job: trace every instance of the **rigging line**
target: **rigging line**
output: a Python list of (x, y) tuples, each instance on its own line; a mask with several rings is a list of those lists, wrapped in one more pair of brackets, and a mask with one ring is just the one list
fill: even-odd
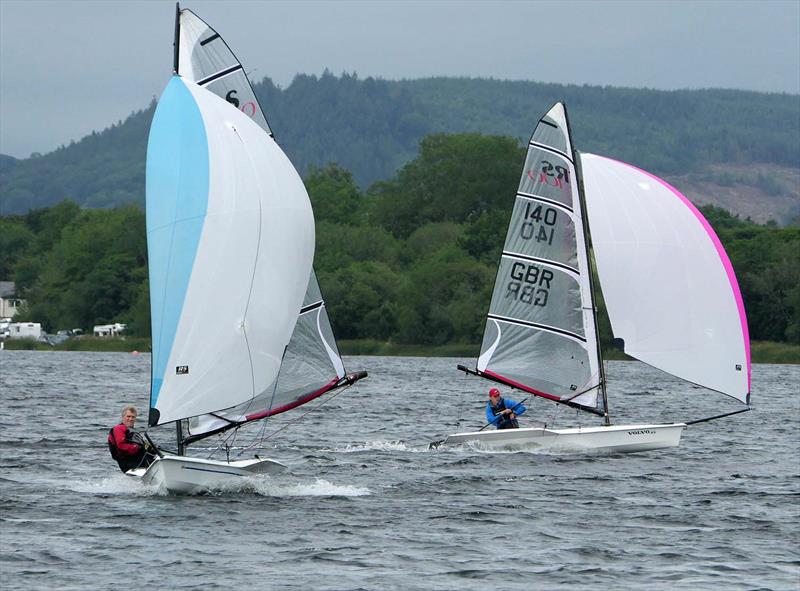
[(750, 411), (752, 407), (748, 406), (747, 408), (741, 409), (735, 411), (722, 414), (692, 421), (688, 421), (685, 423), (687, 426), (704, 422), (711, 421), (717, 419), (734, 415)]
[[(555, 407), (552, 417), (551, 422), (552, 425), (555, 425), (557, 416), (560, 410), (560, 405), (556, 404)], [(547, 425), (545, 425), (546, 429)]]
[(234, 428), (233, 427), (233, 431), (224, 434), (221, 434), (215, 446), (208, 448), (204, 449), (209, 452), (206, 458), (209, 459), (221, 449), (223, 445), (228, 445), (228, 440), (232, 438), (235, 440), (236, 435), (239, 427), (238, 426)]
[[(253, 394), (251, 401), (256, 397), (256, 387), (255, 370), (253, 360), (253, 352), (250, 345), (247, 329), (245, 324), (248, 318), (250, 303), (255, 287), (256, 271), (260, 253), (260, 248), (262, 240), (263, 226), (263, 215), (264, 217), (262, 198), (263, 193), (261, 185), (259, 181), (258, 175), (254, 175), (258, 189), (258, 228), (257, 241), (255, 251), (255, 258), (253, 265), (245, 307), (241, 326), (245, 344), (250, 364), (251, 390)], [(244, 141), (235, 126), (231, 126), (232, 130), (239, 140), (246, 154), (251, 170), (256, 170), (258, 169)], [(284, 357), (286, 350), (284, 349)]]
[(253, 448), (267, 440), (296, 422), (302, 419), (307, 415), (317, 410), (322, 406), (352, 386), (352, 384), (348, 384), (340, 388), (337, 392), (326, 398), (316, 406), (308, 410), (304, 413), (273, 432), (256, 443), (250, 445), (242, 450), (239, 455), (240, 455), (249, 449)]
[(591, 386), (581, 391), (574, 394), (568, 398), (563, 398), (560, 400), (567, 402), (571, 401), (580, 396), (592, 390), (600, 387), (600, 386), (599, 382), (597, 385)]

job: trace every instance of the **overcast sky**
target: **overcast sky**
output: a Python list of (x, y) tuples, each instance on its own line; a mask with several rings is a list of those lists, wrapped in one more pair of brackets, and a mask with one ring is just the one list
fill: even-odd
[[(192, 9), (223, 36), (256, 82), (267, 76), (285, 88), (297, 73), (320, 74), (325, 70), (394, 79), (436, 76), (461, 76), (666, 89), (699, 88), (731, 88), (800, 94), (800, 0), (563, 2), (403, 1), (293, 2), (185, 0), (180, 6)], [(27, 158), (31, 152), (46, 152), (115, 123), (159, 96), (171, 73), (175, 1), (90, 1), (0, 0), (0, 153)]]

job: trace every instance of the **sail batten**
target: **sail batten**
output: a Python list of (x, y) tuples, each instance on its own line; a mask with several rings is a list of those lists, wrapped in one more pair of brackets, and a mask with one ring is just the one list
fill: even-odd
[(539, 195), (531, 195), (517, 192), (517, 197), (521, 199), (526, 200), (533, 202), (542, 202), (562, 210), (570, 214), (573, 212), (572, 208), (565, 204), (556, 201), (550, 200)]
[(574, 267), (549, 260), (537, 257), (527, 255), (515, 252), (505, 251), (501, 254), (504, 257), (527, 261), (539, 263), (543, 265), (553, 267), (563, 271), (566, 271), (575, 275), (580, 275), (580, 270)]
[(570, 162), (574, 164), (574, 160), (572, 156), (558, 149), (548, 145), (533, 141), (530, 141), (528, 145), (530, 147), (534, 147), (542, 150), (548, 152), (558, 155), (564, 158)]
[(583, 343), (586, 343), (587, 339), (581, 335), (543, 324), (532, 323), (521, 319), (509, 317), (505, 317), (489, 313), (488, 318), (502, 322), (534, 328), (572, 338)]
[(242, 69), (242, 65), (238, 64), (227, 68), (209, 76), (196, 82), (200, 86), (204, 86), (213, 81), (222, 78), (226, 76)]

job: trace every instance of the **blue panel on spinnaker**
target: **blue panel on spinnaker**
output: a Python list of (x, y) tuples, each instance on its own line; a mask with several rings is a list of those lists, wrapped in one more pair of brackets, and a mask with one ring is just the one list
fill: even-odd
[(173, 76), (161, 97), (153, 118), (148, 142), (146, 172), (146, 208), (151, 310), (152, 342), (152, 363), (151, 408), (156, 405), (175, 337), (201, 235), (208, 204), (209, 182), (209, 160), (207, 139), (202, 115), (192, 95), (178, 76)]

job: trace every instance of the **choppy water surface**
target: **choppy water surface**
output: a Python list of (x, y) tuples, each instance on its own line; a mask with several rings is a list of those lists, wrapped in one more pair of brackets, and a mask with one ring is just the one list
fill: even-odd
[[(145, 488), (120, 473), (108, 454), (104, 438), (126, 402), (146, 409), (150, 366), (149, 355), (2, 351), (0, 355), (0, 503), (0, 585), (4, 590), (145, 588), (150, 589), (394, 589), (798, 589), (800, 585), (800, 435), (798, 431), (800, 366), (755, 366), (753, 372), (753, 412), (689, 428), (679, 448), (631, 455), (489, 453), (472, 450), (420, 451), (414, 447), (450, 433), (482, 426), (486, 383), (455, 371), (456, 359), (356, 357), (347, 359), (349, 370), (368, 369), (371, 378), (324, 403), (321, 408), (296, 421), (310, 405), (269, 420), (266, 435), (283, 428), (266, 441), (268, 455), (290, 465), (289, 473), (255, 478), (236, 488), (201, 497), (170, 497)], [(736, 402), (680, 382), (637, 363), (610, 363), (611, 410), (616, 422), (689, 420), (736, 409)], [(596, 421), (543, 401), (534, 403), (522, 423), (565, 426)], [(152, 430), (156, 439), (171, 447), (172, 431)]]

